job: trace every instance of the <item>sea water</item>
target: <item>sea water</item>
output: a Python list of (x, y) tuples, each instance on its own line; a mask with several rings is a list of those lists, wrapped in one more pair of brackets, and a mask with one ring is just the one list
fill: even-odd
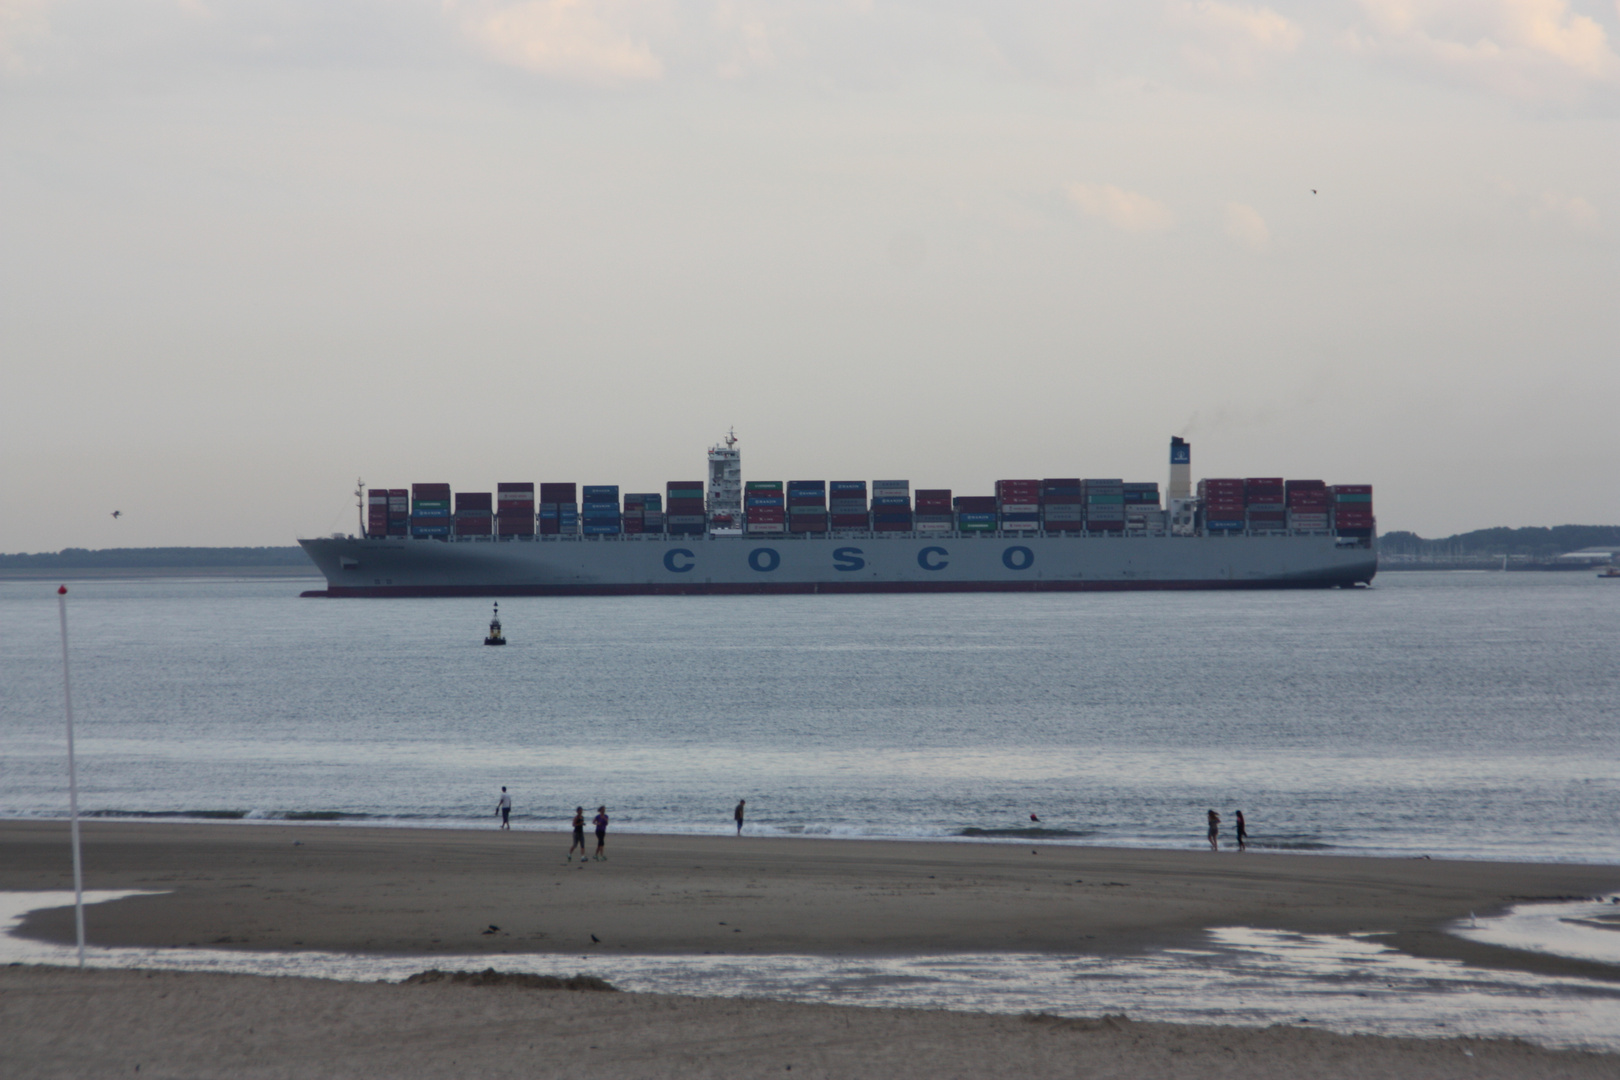
[[(1383, 573), (1371, 589), (1261, 592), (585, 598), (509, 598), (500, 605), (508, 647), (482, 646), (490, 603), (480, 599), (304, 600), (300, 580), (76, 581), (69, 594), (80, 804), (88, 814), (448, 825), (490, 824), (501, 784), (512, 789), (515, 827), (564, 829), (575, 805), (607, 805), (616, 830), (730, 832), (732, 806), (746, 797), (751, 834), (999, 839), (1159, 847), (1201, 846), (1207, 810), (1245, 812), (1256, 849), (1620, 863), (1620, 585), (1588, 573)], [(68, 803), (55, 583), (3, 582), (0, 597), (0, 818), (63, 817)]]

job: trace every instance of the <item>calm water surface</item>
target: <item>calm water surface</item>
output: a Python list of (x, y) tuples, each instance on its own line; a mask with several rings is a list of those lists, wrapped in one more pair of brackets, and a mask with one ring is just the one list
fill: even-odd
[[(1008, 836), (1036, 827), (1047, 840), (1149, 846), (1201, 845), (1205, 810), (1246, 811), (1256, 847), (1620, 863), (1620, 585), (1588, 574), (1386, 573), (1371, 590), (1252, 593), (512, 599), (501, 604), (509, 647), (481, 646), (489, 605), (483, 600), (301, 601), (302, 581), (77, 582), (69, 595), (82, 807), (101, 815), (199, 813), (421, 824), (488, 822), (501, 783), (513, 789), (519, 826), (563, 829), (574, 805), (607, 803), (618, 829), (727, 832), (734, 801), (747, 797), (753, 832), (895, 837)], [(0, 817), (62, 816), (67, 808), (55, 583), (0, 583)]]

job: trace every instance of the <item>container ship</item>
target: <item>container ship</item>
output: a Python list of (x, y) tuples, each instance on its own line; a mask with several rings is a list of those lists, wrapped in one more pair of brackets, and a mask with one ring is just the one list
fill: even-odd
[(1158, 483), (1075, 477), (997, 480), (992, 495), (959, 495), (948, 489), (912, 488), (908, 480), (744, 480), (737, 438), (730, 434), (709, 451), (707, 480), (669, 481), (662, 492), (621, 493), (619, 486), (552, 482), (501, 482), (493, 492), (455, 492), (445, 483), (418, 483), (409, 488), (362, 488), (360, 533), (298, 541), (327, 580), (327, 589), (302, 593), (314, 597), (370, 597), (1223, 589), (1351, 587), (1370, 583), (1378, 569), (1371, 485), (1264, 477), (1191, 479), (1191, 446), (1179, 437), (1170, 441), (1168, 489), (1161, 495)]

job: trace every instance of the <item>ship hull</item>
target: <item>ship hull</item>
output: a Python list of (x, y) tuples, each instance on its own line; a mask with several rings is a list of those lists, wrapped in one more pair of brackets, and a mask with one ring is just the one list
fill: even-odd
[(336, 538), (299, 541), (328, 582), (328, 589), (303, 595), (333, 597), (407, 597), (877, 593), (1326, 588), (1370, 583), (1377, 570), (1376, 549), (1326, 534), (1203, 536), (1018, 536), (1003, 534), (851, 534), (828, 536), (627, 536), (445, 541), (402, 538)]

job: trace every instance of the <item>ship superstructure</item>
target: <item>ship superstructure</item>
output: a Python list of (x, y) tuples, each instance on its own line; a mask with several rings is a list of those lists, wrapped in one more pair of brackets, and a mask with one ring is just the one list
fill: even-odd
[(373, 489), (363, 535), (299, 541), (329, 581), (323, 596), (519, 595), (1000, 591), (1331, 587), (1369, 583), (1378, 570), (1371, 486), (1263, 477), (1191, 479), (1191, 444), (1174, 438), (1164, 501), (1156, 483), (1073, 477), (998, 480), (994, 495), (956, 495), (948, 488), (912, 488), (908, 480), (744, 481), (735, 432), (709, 450), (708, 482), (671, 481), (661, 493), (620, 493), (618, 486), (565, 483), (534, 483), (502, 482), (497, 494), (456, 492), (453, 514), (449, 484), (417, 484), (411, 489)]

